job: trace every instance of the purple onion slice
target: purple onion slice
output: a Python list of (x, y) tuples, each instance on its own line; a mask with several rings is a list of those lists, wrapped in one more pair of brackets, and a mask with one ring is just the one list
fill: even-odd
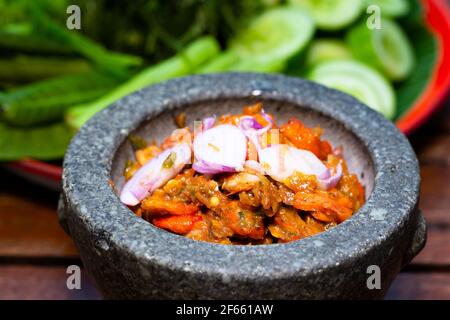
[(129, 181), (127, 181), (122, 190), (120, 196), (120, 200), (125, 204), (131, 206), (139, 204), (144, 198), (163, 185), (169, 180), (177, 175), (183, 168), (186, 164), (190, 163), (191, 157), (191, 147), (186, 143), (181, 143), (160, 153), (159, 155), (152, 159), (137, 171)]
[(317, 178), (320, 186), (327, 189), (338, 181), (342, 173), (342, 169), (340, 176), (338, 171), (334, 176), (331, 176), (329, 169), (324, 165), (322, 161), (309, 151), (300, 149), (283, 144), (275, 145), (259, 150), (259, 161), (264, 169), (266, 174), (278, 181), (282, 182), (296, 172), (308, 175), (315, 175)]
[(212, 117), (207, 117), (202, 120), (202, 130), (207, 130), (213, 127), (216, 121), (216, 117), (214, 116)]
[(336, 186), (340, 180), (342, 176), (343, 172), (342, 169), (342, 165), (339, 163), (336, 168), (336, 172), (328, 177), (329, 178), (322, 179), (318, 179), (318, 183), (320, 188), (323, 190), (328, 190)]
[(247, 152), (247, 140), (243, 132), (235, 126), (227, 124), (223, 124), (201, 132), (195, 137), (193, 145), (195, 160), (193, 167), (197, 172), (208, 174), (215, 174), (223, 172), (233, 172), (242, 170), (245, 160)]
[(255, 146), (259, 153), (261, 149), (260, 137), (271, 129), (273, 125), (273, 121), (270, 116), (268, 116), (263, 110), (261, 113), (264, 118), (268, 121), (268, 125), (264, 127), (258, 122), (256, 120), (253, 116), (242, 116), (239, 122), (239, 126), (246, 136)]

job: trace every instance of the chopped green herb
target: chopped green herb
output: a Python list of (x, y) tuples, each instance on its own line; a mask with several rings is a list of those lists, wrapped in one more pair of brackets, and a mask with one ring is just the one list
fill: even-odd
[(133, 175), (136, 171), (138, 167), (137, 167), (136, 163), (129, 159), (126, 163), (123, 174), (126, 180), (129, 180)]
[(147, 145), (147, 143), (145, 139), (139, 136), (135, 135), (130, 135), (128, 138), (134, 150), (137, 150), (145, 148)]
[(172, 168), (175, 162), (177, 156), (175, 152), (171, 152), (168, 156), (164, 161), (162, 165), (163, 168), (168, 169)]

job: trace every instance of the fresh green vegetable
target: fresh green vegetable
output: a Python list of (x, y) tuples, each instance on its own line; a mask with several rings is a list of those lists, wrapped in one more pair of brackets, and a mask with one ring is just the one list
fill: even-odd
[(144, 57), (149, 64), (157, 63), (173, 56), (190, 43), (202, 36), (208, 35), (212, 36), (223, 45), (243, 28), (252, 19), (260, 14), (263, 10), (277, 5), (285, 0), (139, 0), (131, 1), (91, 0), (71, 0), (71, 4), (79, 4), (83, 13), (82, 26), (82, 32), (89, 37), (103, 44), (113, 50), (129, 52)]
[(75, 106), (68, 111), (67, 117), (67, 121), (73, 128), (79, 128), (93, 115), (119, 99), (135, 91), (152, 84), (172, 78), (182, 76), (193, 72), (207, 61), (214, 57), (219, 53), (220, 49), (219, 45), (214, 38), (208, 37), (203, 37), (190, 44), (184, 51), (173, 57), (150, 67), (142, 71), (127, 81), (104, 96), (89, 103)]
[(242, 59), (236, 51), (232, 50), (228, 50), (218, 56), (214, 59), (197, 70), (197, 73), (213, 73), (230, 71), (241, 72), (278, 72), (282, 71), (285, 67), (285, 61), (282, 60), (278, 61), (277, 60), (262, 62), (258, 60), (246, 59)]
[(24, 1), (16, 0), (0, 0), (0, 27), (8, 24), (20, 22), (26, 20), (27, 16), (26, 8), (26, 4)]
[[(81, 2), (76, 0), (0, 0), (0, 13), (1, 11), (0, 20), (0, 26), (4, 24), (21, 21), (27, 20), (29, 17), (29, 13), (28, 9), (31, 3), (36, 6), (43, 10), (50, 15), (55, 16), (61, 16), (61, 13), (65, 13), (66, 9), (70, 4), (75, 3), (79, 4)], [(85, 2), (85, 0), (80, 1)]]
[(242, 71), (248, 71), (271, 72), (282, 71), (287, 60), (294, 55), (301, 51), (311, 39), (314, 33), (314, 25), (312, 20), (303, 10), (292, 7), (284, 6), (268, 10), (251, 22), (249, 26), (243, 30), (231, 41), (229, 49), (224, 53), (203, 67), (199, 72)]
[(261, 63), (274, 62), (283, 62), (297, 53), (304, 48), (311, 39), (314, 33), (314, 24), (310, 17), (302, 10), (292, 7), (285, 6), (269, 10), (258, 17), (251, 23), (249, 27), (238, 34), (231, 42), (231, 48), (237, 52), (242, 60), (250, 60), (257, 61)]
[(395, 96), (393, 88), (390, 84), (383, 76), (373, 69), (361, 63), (350, 60), (338, 60), (321, 63), (310, 72), (309, 79), (310, 79), (326, 86), (340, 90), (353, 96), (391, 120), (395, 114)]
[(0, 161), (7, 161), (16, 160), (28, 157), (43, 160), (50, 160), (59, 159), (63, 156), (72, 136), (72, 131), (64, 124), (58, 123), (40, 127), (25, 128), (17, 128), (8, 126), (0, 122)]
[(363, 0), (289, 0), (290, 4), (296, 5), (310, 12), (316, 23), (318, 28), (324, 30), (339, 30), (351, 24), (362, 14), (364, 7)]
[(229, 70), (240, 61), (240, 57), (236, 52), (232, 50), (228, 50), (220, 54), (216, 57), (202, 66), (197, 70), (197, 73), (214, 73)]
[(232, 66), (226, 71), (247, 72), (258, 72), (275, 73), (280, 72), (285, 69), (286, 63), (285, 61), (276, 61), (278, 60), (263, 62), (257, 61), (249, 59), (243, 59)]
[(42, 35), (33, 31), (32, 23), (24, 23), (10, 24), (0, 28), (0, 49), (7, 51), (24, 53), (43, 54), (47, 54), (68, 55), (73, 53), (72, 49)]
[(71, 74), (89, 71), (91, 68), (90, 64), (85, 60), (78, 58), (43, 57), (39, 56), (27, 56), (22, 55), (10, 58), (0, 58), (0, 80), (9, 82), (22, 83), (45, 79), (66, 74)]
[(309, 47), (306, 56), (305, 61), (306, 65), (310, 67), (323, 62), (332, 60), (343, 59), (348, 59), (352, 57), (352, 54), (346, 45), (342, 40), (336, 39), (318, 39), (313, 41)]
[(115, 79), (107, 75), (95, 71), (78, 74), (62, 76), (24, 86), (0, 96), (0, 105), (2, 113), (2, 117), (10, 124), (25, 126), (34, 125), (56, 120), (61, 119), (66, 108), (73, 105), (89, 101), (103, 95), (120, 83)]
[(103, 47), (75, 30), (70, 31), (66, 28), (61, 26), (50, 18), (46, 16), (44, 12), (40, 11), (37, 6), (31, 6), (33, 10), (32, 10), (35, 26), (40, 33), (68, 47), (89, 59), (102, 68), (115, 74), (124, 75), (129, 68), (138, 66), (142, 64), (142, 58), (126, 54), (108, 51)]
[[(174, 77), (190, 74), (230, 71), (282, 72), (290, 75), (307, 77), (351, 94), (390, 118), (402, 116), (421, 94), (429, 81), (437, 56), (436, 41), (424, 25), (421, 4), (416, 0), (181, 0), (174, 1), (152, 0), (139, 0), (131, 5), (125, 1), (91, 0), (0, 0), (0, 89), (5, 90), (0, 92), (0, 160), (14, 160), (26, 157), (53, 159), (61, 157), (72, 132), (98, 111), (126, 95), (145, 86)], [(68, 30), (65, 26), (65, 10), (69, 4), (80, 5), (82, 13), (82, 30)], [(369, 30), (366, 24), (367, 15), (363, 13), (369, 4), (379, 5), (383, 17), (381, 30)], [(316, 26), (320, 30), (319, 38), (311, 41)], [(59, 124), (63, 112), (70, 126)], [(379, 72), (395, 82), (395, 97), (391, 84)], [(414, 36), (414, 41), (410, 44), (405, 34)], [(16, 86), (32, 81), (41, 81), (21, 87)], [(221, 54), (216, 41), (225, 49)], [(215, 39), (201, 39), (208, 34)], [(146, 68), (140, 63), (145, 59)], [(346, 35), (344, 44), (342, 35)], [(388, 20), (399, 17), (396, 21)]]
[(397, 17), (404, 16), (409, 13), (410, 7), (410, 2), (407, 0), (365, 0), (366, 6), (367, 7), (370, 5), (377, 5), (380, 9), (383, 16), (394, 18)]
[(409, 76), (414, 68), (415, 62), (414, 54), (408, 38), (397, 23), (388, 19), (381, 19), (381, 29), (369, 29), (365, 23), (363, 23), (356, 27), (350, 30), (347, 36), (347, 41), (351, 49), (354, 56), (358, 59), (380, 70), (389, 78), (395, 81), (399, 81), (403, 80)]

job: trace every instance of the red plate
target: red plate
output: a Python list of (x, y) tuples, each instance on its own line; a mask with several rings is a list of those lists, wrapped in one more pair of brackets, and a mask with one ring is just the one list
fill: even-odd
[[(406, 135), (411, 133), (425, 122), (431, 115), (435, 111), (442, 105), (450, 88), (450, 8), (446, 0), (421, 0), (424, 7), (426, 22), (430, 30), (434, 35), (437, 41), (438, 47), (438, 54), (437, 61), (430, 80), (427, 86), (422, 94), (404, 116), (397, 121), (397, 125)], [(59, 185), (61, 178), (62, 168), (58, 166), (35, 160), (28, 159), (8, 164), (9, 168), (21, 175), (56, 190), (59, 189)]]
[(422, 0), (425, 12), (425, 16), (426, 22), (430, 30), (436, 38), (438, 47), (438, 52), (437, 61), (430, 80), (426, 88), (422, 94), (404, 116), (395, 122), (400, 130), (406, 134), (410, 134), (427, 120), (431, 115), (435, 111), (442, 105), (447, 95), (450, 87), (450, 9), (447, 0)]

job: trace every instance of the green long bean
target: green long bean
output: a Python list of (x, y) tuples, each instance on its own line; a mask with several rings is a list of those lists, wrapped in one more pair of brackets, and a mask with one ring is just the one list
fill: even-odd
[(7, 93), (0, 97), (0, 104), (3, 112), (2, 117), (10, 124), (25, 126), (40, 124), (55, 120), (62, 119), (65, 109), (73, 105), (92, 100), (104, 94), (116, 86), (120, 83), (115, 79), (105, 74), (95, 71), (63, 76), (31, 84), (14, 90)]
[(150, 67), (140, 72), (129, 80), (107, 94), (96, 100), (86, 104), (79, 105), (69, 109), (66, 118), (67, 122), (73, 127), (78, 129), (91, 117), (98, 112), (117, 100), (129, 94), (146, 86), (172, 78), (182, 76), (193, 72), (207, 61), (217, 56), (220, 51), (219, 45), (215, 39), (211, 37), (203, 37), (188, 45), (185, 50), (173, 57)]
[(78, 73), (88, 71), (92, 69), (89, 62), (80, 58), (66, 58), (46, 57), (21, 55), (11, 58), (0, 58), (0, 80), (5, 82), (24, 83), (50, 78), (61, 75)]
[(16, 160), (28, 157), (43, 160), (52, 160), (62, 158), (72, 136), (72, 130), (62, 123), (58, 123), (45, 126), (29, 128), (16, 128), (8, 126), (0, 122), (0, 161), (7, 161)]
[(117, 75), (122, 75), (131, 67), (135, 67), (142, 64), (142, 58), (137, 56), (121, 53), (109, 51), (99, 44), (86, 37), (76, 30), (69, 30), (61, 26), (50, 18), (36, 6), (32, 5), (31, 7), (36, 28), (42, 34), (70, 48), (89, 59), (100, 67)]

